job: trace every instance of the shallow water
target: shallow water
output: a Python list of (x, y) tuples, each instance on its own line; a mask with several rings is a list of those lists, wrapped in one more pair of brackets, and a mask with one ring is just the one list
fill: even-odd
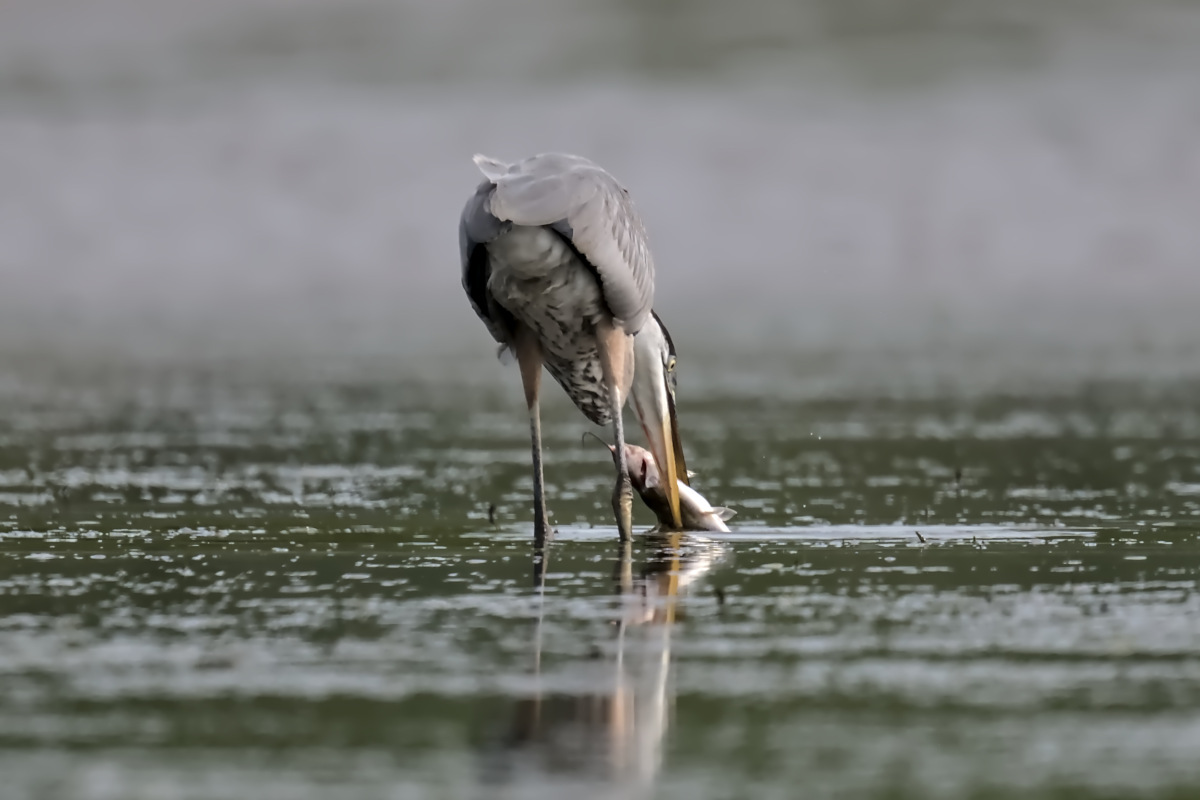
[[(611, 460), (596, 446), (579, 443), (584, 423), (551, 402), (546, 427), (551, 505), (558, 526), (541, 597), (532, 591), (527, 446), (520, 408), (510, 396), (466, 395), (402, 381), (237, 381), (177, 373), (68, 382), (8, 372), (0, 434), (0, 598), (0, 762), (11, 797), (363, 797), (752, 796), (871, 797), (1188, 797), (1200, 788), (1200, 594), (1200, 428), (1186, 388), (1089, 390), (1086, 397), (1041, 399), (753, 401), (683, 398), (681, 414), (697, 486), (738, 511), (732, 533), (672, 542), (641, 534), (626, 560), (606, 512)], [(641, 532), (653, 521), (638, 508)]]

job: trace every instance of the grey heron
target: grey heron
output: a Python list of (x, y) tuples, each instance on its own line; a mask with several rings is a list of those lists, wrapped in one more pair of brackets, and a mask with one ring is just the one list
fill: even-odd
[[(624, 186), (599, 166), (580, 156), (548, 153), (510, 164), (477, 154), (473, 160), (485, 177), (464, 206), (460, 221), (462, 283), (474, 309), (502, 350), (513, 352), (519, 365), (530, 422), (534, 493), (535, 545), (541, 548), (551, 530), (545, 500), (539, 403), (541, 373), (543, 364), (583, 414), (596, 425), (612, 425), (616, 445), (618, 474), (612, 500), (621, 541), (629, 541), (632, 527), (632, 494), (621, 411), (630, 397), (651, 449), (664, 473), (688, 482), (676, 418), (674, 398), (675, 353), (669, 334), (653, 309), (654, 267), (642, 222)], [(668, 480), (670, 513), (677, 529), (680, 524), (679, 493), (674, 481)]]

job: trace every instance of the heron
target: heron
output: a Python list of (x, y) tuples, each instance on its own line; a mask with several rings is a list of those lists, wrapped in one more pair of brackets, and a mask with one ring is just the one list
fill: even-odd
[[(462, 282), (472, 306), (504, 354), (509, 352), (518, 362), (529, 418), (532, 458), (535, 547), (541, 548), (552, 534), (545, 498), (539, 401), (543, 365), (587, 419), (598, 425), (611, 425), (618, 456), (612, 503), (621, 541), (628, 542), (632, 531), (632, 489), (624, 445), (623, 409), (630, 398), (652, 453), (665, 472), (689, 483), (675, 412), (675, 349), (669, 333), (654, 309), (654, 267), (644, 227), (627, 190), (608, 172), (582, 156), (546, 152), (511, 164), (479, 154), (473, 160), (485, 177), (465, 204), (460, 220)], [(675, 527), (680, 527), (679, 491), (674, 481), (668, 480), (668, 501)]]

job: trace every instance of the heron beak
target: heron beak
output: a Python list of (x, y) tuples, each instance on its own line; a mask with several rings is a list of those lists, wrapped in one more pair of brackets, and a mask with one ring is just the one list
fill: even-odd
[(687, 469), (680, 434), (676, 410), (674, 389), (668, 387), (667, 397), (668, 401), (668, 417), (671, 433), (672, 449), (674, 453), (674, 471), (678, 480), (690, 487), (690, 474)]
[(678, 530), (682, 527), (678, 479), (688, 484), (673, 394), (669, 385), (666, 372), (659, 359), (638, 362), (632, 389), (633, 405), (652, 453), (663, 477), (663, 488), (667, 496), (674, 526)]

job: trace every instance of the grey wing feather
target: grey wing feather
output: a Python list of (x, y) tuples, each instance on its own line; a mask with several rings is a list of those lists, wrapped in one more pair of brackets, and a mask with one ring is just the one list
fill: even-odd
[[(480, 155), (474, 159), (495, 189), (482, 200), (482, 213), (498, 223), (550, 227), (566, 237), (597, 273), (606, 305), (627, 333), (637, 333), (650, 315), (654, 291), (654, 266), (642, 223), (625, 189), (606, 171), (583, 157), (559, 154), (542, 154), (510, 166)], [(488, 231), (470, 231), (471, 235)]]
[(491, 271), (486, 249), (486, 245), (511, 227), (511, 223), (503, 222), (492, 215), (488, 210), (488, 201), (495, 188), (490, 181), (484, 180), (467, 202), (460, 218), (459, 235), (462, 266), (462, 284), (474, 309), (496, 341), (504, 345), (512, 344), (512, 320), (506, 312), (492, 301), (488, 286)]

